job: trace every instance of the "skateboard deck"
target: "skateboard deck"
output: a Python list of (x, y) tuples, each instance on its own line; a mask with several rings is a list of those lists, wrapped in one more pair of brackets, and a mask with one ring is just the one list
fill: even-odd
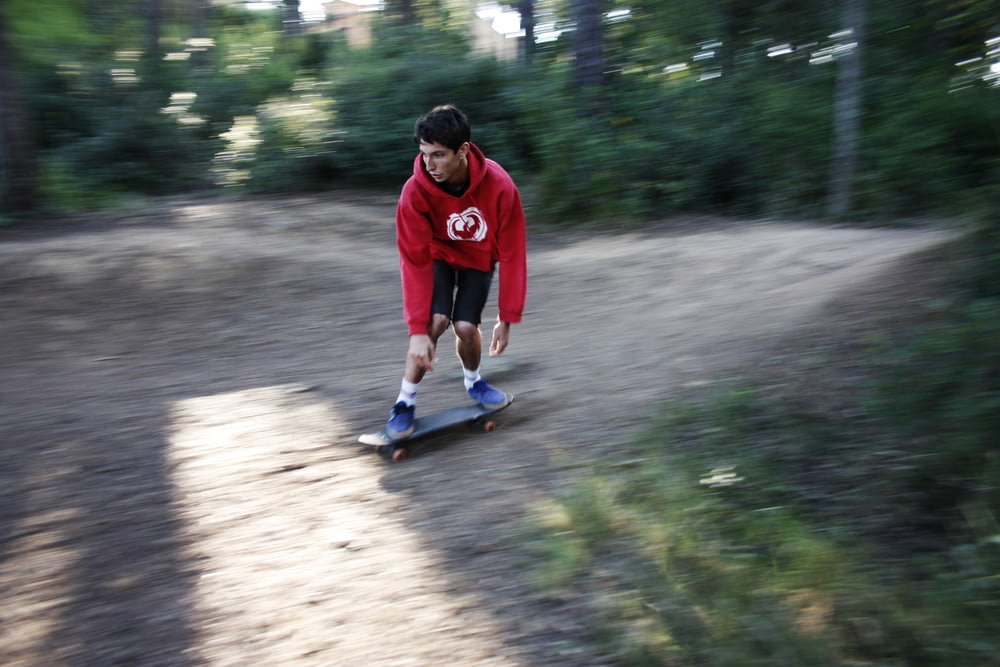
[(385, 428), (373, 433), (362, 434), (359, 438), (359, 442), (366, 445), (373, 446), (379, 451), (390, 454), (395, 461), (405, 458), (405, 454), (396, 455), (403, 450), (398, 447), (404, 443), (441, 430), (466, 422), (481, 422), (485, 431), (495, 430), (495, 423), (484, 418), (506, 408), (514, 401), (514, 395), (507, 394), (507, 405), (498, 409), (490, 409), (479, 403), (449, 408), (415, 418), (413, 432), (404, 438), (393, 440), (386, 432)]

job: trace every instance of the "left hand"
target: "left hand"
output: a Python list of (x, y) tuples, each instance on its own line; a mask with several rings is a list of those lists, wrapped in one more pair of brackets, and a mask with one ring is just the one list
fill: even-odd
[(497, 321), (493, 329), (491, 342), (489, 352), (489, 356), (498, 356), (505, 350), (509, 342), (510, 330), (510, 323), (503, 321)]

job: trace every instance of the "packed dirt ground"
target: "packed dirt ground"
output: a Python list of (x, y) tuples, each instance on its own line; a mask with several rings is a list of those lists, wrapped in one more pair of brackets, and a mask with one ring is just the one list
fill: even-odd
[[(382, 424), (398, 389), (405, 347), (393, 229), (394, 196), (339, 192), (323, 196), (162, 201), (137, 211), (74, 217), (0, 232), (0, 663), (7, 665), (432, 665), (521, 666), (613, 664), (591, 644), (595, 623), (586, 602), (534, 588), (518, 540), (537, 507), (585, 473), (588, 459), (626, 443), (664, 398), (737, 369), (780, 360), (783, 347), (819, 316), (850, 328), (829, 306), (860, 288), (875, 308), (892, 298), (893, 274), (908, 257), (945, 239), (945, 231), (702, 219), (670, 220), (640, 231), (532, 233), (528, 308), (505, 356), (484, 361), (484, 376), (518, 397), (491, 435), (460, 428), (425, 440), (405, 463), (389, 463), (355, 440)], [(446, 336), (436, 373), (423, 382), (420, 412), (464, 403), (460, 370)], [(495, 291), (485, 317), (495, 317)]]

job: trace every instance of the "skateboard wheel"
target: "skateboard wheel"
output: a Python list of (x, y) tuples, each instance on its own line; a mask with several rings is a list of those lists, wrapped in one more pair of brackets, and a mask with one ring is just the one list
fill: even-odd
[(374, 449), (375, 452), (381, 454), (384, 450), (386, 448), (382, 445), (376, 445)]
[(483, 425), (483, 430), (486, 432), (492, 432), (496, 430), (497, 424), (493, 421), (486, 421)]
[(397, 448), (392, 454), (392, 460), (395, 462), (399, 462), (405, 460), (407, 456), (406, 450), (402, 448)]

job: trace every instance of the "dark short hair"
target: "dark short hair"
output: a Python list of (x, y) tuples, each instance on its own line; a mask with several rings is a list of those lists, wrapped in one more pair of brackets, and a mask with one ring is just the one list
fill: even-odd
[(414, 129), (414, 139), (416, 143), (437, 143), (457, 151), (465, 143), (471, 141), (471, 125), (463, 112), (453, 105), (439, 105), (417, 120)]

